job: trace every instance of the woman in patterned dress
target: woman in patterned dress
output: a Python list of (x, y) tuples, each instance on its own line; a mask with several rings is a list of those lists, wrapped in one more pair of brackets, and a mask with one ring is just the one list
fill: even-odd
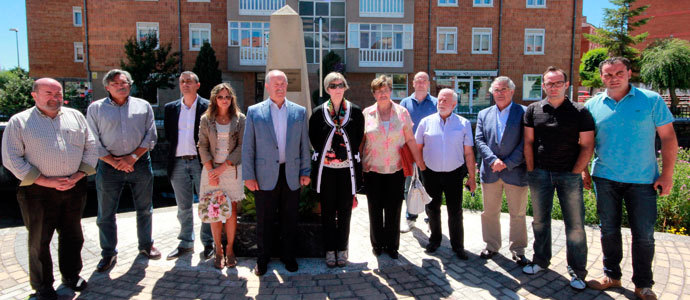
[[(229, 84), (222, 83), (212, 88), (209, 107), (200, 120), (199, 137), (198, 145), (200, 158), (203, 165), (200, 191), (201, 197), (198, 208), (200, 219), (206, 223), (210, 223), (216, 251), (214, 265), (217, 269), (222, 269), (224, 265), (231, 268), (236, 266), (237, 261), (233, 251), (233, 247), (237, 221), (237, 205), (244, 197), (244, 192), (241, 171), (241, 152), (245, 121), (245, 115), (241, 113), (237, 105), (235, 92)], [(227, 245), (224, 252), (221, 242), (221, 235), (224, 227), (227, 238)]]

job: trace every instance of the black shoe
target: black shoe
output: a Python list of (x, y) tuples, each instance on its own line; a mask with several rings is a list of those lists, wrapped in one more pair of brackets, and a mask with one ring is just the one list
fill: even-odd
[(430, 253), (434, 253), (440, 246), (440, 244), (438, 243), (432, 243), (430, 242), (425, 248), (426, 252)]
[(264, 259), (257, 259), (257, 263), (254, 269), (254, 274), (258, 276), (260, 276), (264, 275), (267, 271), (267, 267), (268, 261)]
[(204, 250), (202, 254), (203, 258), (205, 259), (209, 259), (214, 256), (215, 252), (214, 246), (212, 245), (207, 245), (209, 246), (204, 246)]
[(386, 251), (389, 256), (393, 259), (398, 259), (399, 257), (398, 251), (397, 250), (389, 249)]
[(378, 256), (379, 256), (383, 253), (383, 249), (381, 248), (374, 247), (373, 249), (372, 247), (372, 251), (373, 255)]
[(161, 258), (161, 254), (159, 250), (152, 245), (151, 245), (149, 249), (147, 250), (140, 250), (140, 254), (141, 254), (152, 260), (156, 260)]
[(38, 300), (57, 300), (58, 298), (57, 294), (55, 290), (51, 288), (51, 289), (46, 290), (32, 294), (28, 297), (31, 299), (32, 298)]
[(188, 248), (178, 247), (169, 254), (168, 255), (166, 258), (168, 260), (172, 260), (177, 258), (185, 254), (194, 252), (194, 248)]
[(295, 272), (299, 269), (298, 264), (295, 258), (291, 258), (287, 259), (281, 259), (281, 262), (283, 262), (287, 271), (291, 272)]
[(464, 249), (457, 249), (459, 250), (454, 250), (454, 251), (458, 257), (459, 258), (463, 260), (468, 260), (469, 258)]
[(490, 259), (491, 258), (499, 252), (492, 251), (487, 249), (484, 249), (480, 254), (480, 258), (486, 259)]
[(513, 254), (512, 259), (516, 261), (516, 265), (517, 264), (522, 267), (523, 267), (531, 263), (524, 255), (517, 255)]
[(115, 264), (117, 260), (117, 256), (104, 256), (99, 262), (97, 266), (97, 270), (96, 271), (100, 273), (105, 272), (111, 269)]
[(63, 279), (63, 284), (68, 287), (74, 291), (83, 291), (87, 286), (87, 281), (81, 277), (78, 276), (76, 279), (64, 280)]

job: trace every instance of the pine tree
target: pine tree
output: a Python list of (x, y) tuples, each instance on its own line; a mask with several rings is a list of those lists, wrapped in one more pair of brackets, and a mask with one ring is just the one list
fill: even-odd
[(147, 100), (151, 102), (156, 102), (158, 88), (175, 88), (174, 81), (178, 76), (179, 52), (171, 52), (171, 43), (159, 45), (159, 41), (155, 34), (149, 34), (145, 40), (139, 42), (133, 37), (128, 39), (125, 45), (125, 52), (127, 59), (127, 64), (123, 61), (120, 62), (122, 69), (128, 71), (131, 75), (134, 82), (134, 86), (132, 90), (133, 95)]
[(222, 82), (222, 72), (218, 67), (219, 63), (216, 57), (215, 52), (208, 42), (204, 42), (203, 46), (201, 47), (192, 71), (199, 77), (200, 87), (197, 93), (201, 96), (208, 99), (210, 97), (210, 93), (213, 87)]

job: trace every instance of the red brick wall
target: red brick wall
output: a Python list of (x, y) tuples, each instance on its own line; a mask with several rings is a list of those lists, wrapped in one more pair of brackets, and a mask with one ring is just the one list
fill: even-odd
[(214, 50), (219, 63), (219, 67), (222, 71), (227, 69), (227, 54), (228, 36), (227, 21), (226, 17), (227, 13), (227, 0), (213, 0), (209, 3), (203, 2), (190, 2), (182, 0), (182, 38), (183, 52), (184, 68), (190, 71), (193, 67), (199, 51), (189, 51), (189, 23), (211, 23), (211, 45)]
[(649, 0), (639, 0), (634, 3), (634, 7), (646, 5), (651, 5), (640, 17), (642, 18), (653, 17), (647, 24), (640, 27), (631, 33), (635, 35), (645, 32), (650, 33), (644, 42), (634, 46), (639, 49), (644, 49), (650, 43), (657, 39), (671, 37), (690, 40), (690, 1)]

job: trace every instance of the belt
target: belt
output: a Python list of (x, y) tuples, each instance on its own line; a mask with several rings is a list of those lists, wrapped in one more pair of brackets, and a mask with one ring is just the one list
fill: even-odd
[(196, 155), (185, 155), (183, 156), (179, 156), (175, 158), (177, 158), (185, 160), (193, 160), (197, 159), (198, 156)]

